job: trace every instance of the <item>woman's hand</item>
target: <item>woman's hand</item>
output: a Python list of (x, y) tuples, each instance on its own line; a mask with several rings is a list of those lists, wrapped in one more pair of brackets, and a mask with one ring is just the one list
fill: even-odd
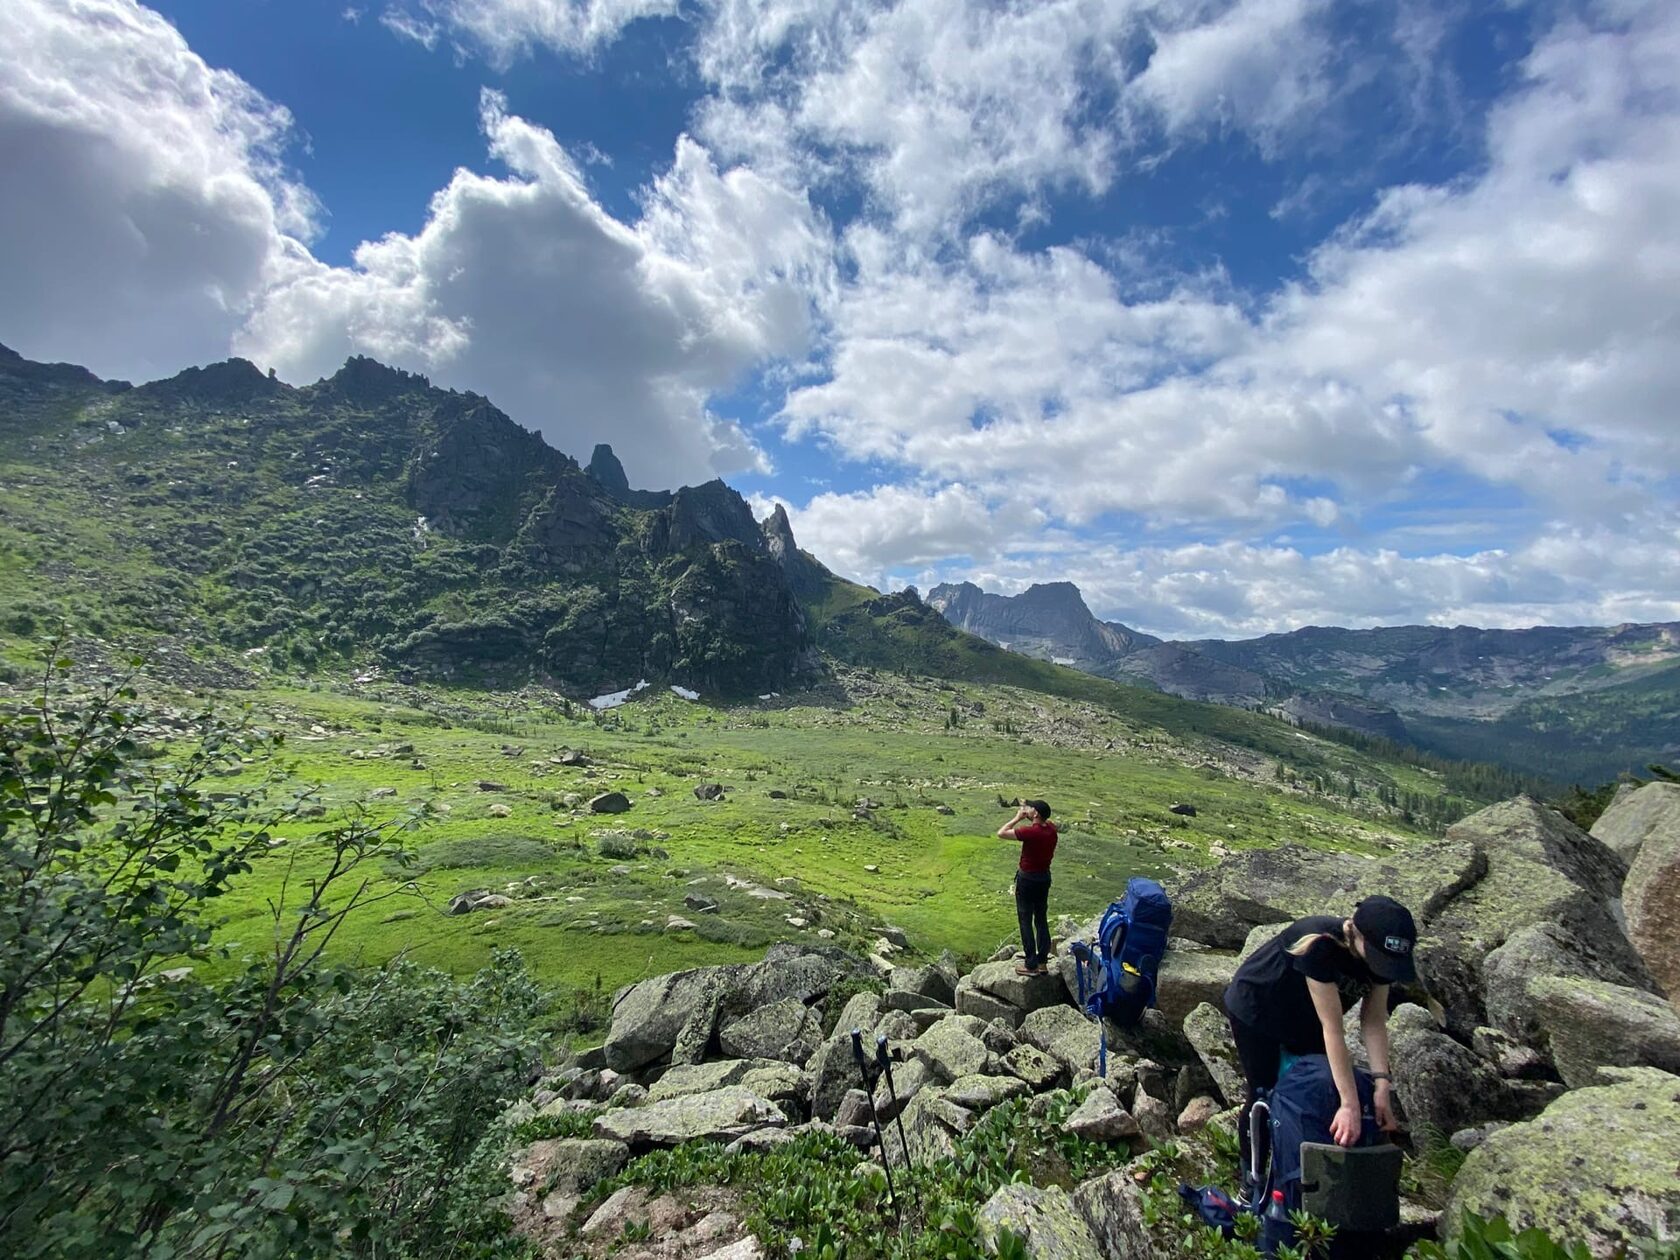
[(1330, 1132), (1337, 1144), (1343, 1147), (1352, 1147), (1359, 1139), (1362, 1127), (1359, 1105), (1343, 1103), (1336, 1113), (1330, 1125)]
[(1386, 1080), (1378, 1080), (1375, 1087), (1374, 1098), (1374, 1109), (1379, 1126), (1385, 1132), (1390, 1133), (1397, 1132), (1399, 1125), (1393, 1108), (1391, 1084)]

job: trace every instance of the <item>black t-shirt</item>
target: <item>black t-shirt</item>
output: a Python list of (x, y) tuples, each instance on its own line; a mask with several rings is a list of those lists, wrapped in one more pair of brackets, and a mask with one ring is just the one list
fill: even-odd
[(1337, 986), (1344, 1013), (1381, 982), (1369, 969), (1362, 958), (1333, 939), (1318, 939), (1299, 957), (1287, 951), (1305, 936), (1324, 934), (1340, 939), (1343, 919), (1332, 916), (1308, 916), (1288, 926), (1260, 948), (1239, 968), (1225, 995), (1226, 1011), (1234, 1018), (1276, 1039), (1293, 1053), (1316, 1053), (1324, 1050), (1322, 1027), (1305, 981), (1310, 977)]

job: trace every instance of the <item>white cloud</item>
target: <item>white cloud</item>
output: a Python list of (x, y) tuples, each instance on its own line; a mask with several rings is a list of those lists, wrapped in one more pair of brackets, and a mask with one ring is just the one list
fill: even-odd
[(780, 499), (755, 501), (755, 510), (762, 516), (779, 501), (788, 509), (791, 524), (801, 547), (841, 574), (870, 585), (886, 586), (890, 570), (926, 565), (956, 556), (991, 558), (1011, 535), (1045, 525), (1046, 517), (1035, 509), (1025, 507), (1016, 519), (994, 511), (981, 495), (960, 483), (926, 491), (912, 486), (884, 485), (867, 492), (818, 494), (801, 508)]
[(433, 48), (440, 28), (451, 28), (464, 43), (486, 54), (493, 63), (504, 67), (538, 47), (547, 47), (570, 53), (588, 53), (616, 38), (628, 24), (642, 18), (675, 15), (679, 10), (679, 0), (398, 0), (388, 6), (381, 20), (395, 31)]
[(828, 377), (792, 390), (783, 412), (791, 437), (815, 434), (848, 458), (897, 462), (910, 477), (962, 483), (994, 503), (1012, 495), (1075, 524), (1126, 513), (1150, 530), (1168, 524), (1248, 539), (1296, 522), (1364, 531), (1362, 518), (1450, 478), (1507, 486), (1562, 529), (1619, 535), (1632, 544), (1673, 523), (1680, 458), (1672, 402), (1679, 394), (1680, 260), (1671, 225), (1680, 221), (1680, 113), (1672, 67), (1680, 62), (1680, 10), (1649, 5), (1629, 23), (1589, 32), (1569, 24), (1541, 42), (1525, 65), (1526, 81), (1491, 117), (1486, 172), (1453, 186), (1396, 188), (1312, 255), (1309, 278), (1252, 310), (1216, 276), (1185, 279), (1166, 295), (1134, 296), (1121, 278), (1070, 246), (1029, 253), (994, 236), (971, 237), (966, 253), (933, 258), (885, 231), (855, 227), (846, 237), (855, 277), (833, 310)]
[(763, 463), (748, 434), (707, 412), (707, 399), (765, 360), (804, 353), (810, 334), (810, 299), (828, 284), (828, 236), (806, 201), (740, 168), (720, 172), (704, 149), (685, 138), (678, 143), (672, 167), (647, 190), (642, 220), (632, 225), (615, 220), (592, 197), (579, 167), (548, 131), (508, 113), (499, 95), (485, 93), (482, 119), (492, 155), (512, 172), (502, 179), (462, 170), (434, 197), (427, 224), (413, 236), (394, 234), (360, 247), (350, 268), (303, 260), (268, 293), (237, 342), (242, 350), (296, 380), (329, 372), (350, 352), (426, 371), (441, 383), (483, 391), (519, 422), (540, 429), (560, 450), (585, 453), (595, 441), (612, 441), (636, 483), (661, 487)]
[(0, 14), (0, 187), (0, 339), (29, 356), (75, 360), (106, 375), (145, 378), (225, 356), (230, 336), (281, 264), (302, 254), (320, 213), (312, 195), (286, 171), (281, 156), (293, 130), (290, 115), (229, 72), (211, 69), (160, 16), (127, 0), (8, 0)]

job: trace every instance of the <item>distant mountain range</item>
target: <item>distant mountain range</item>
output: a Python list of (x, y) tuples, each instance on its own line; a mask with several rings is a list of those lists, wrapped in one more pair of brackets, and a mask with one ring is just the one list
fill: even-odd
[(34, 363), (0, 346), (0, 678), (7, 644), (66, 623), (76, 635), (167, 657), (178, 671), (236, 676), (241, 661), (291, 673), (336, 664), (495, 687), (537, 680), (583, 697), (650, 679), (725, 697), (789, 689), (822, 679), (825, 656), (858, 665), (1014, 686), (1120, 707), (1140, 720), (1288, 756), (1297, 742), (1247, 709), (1563, 779), (1598, 780), (1680, 752), (1680, 626), (1507, 632), (1415, 627), (1361, 632), (1315, 628), (1238, 643), (1166, 641), (1093, 617), (1074, 585), (1050, 583), (1008, 599), (965, 585), (886, 594), (843, 580), (798, 546), (784, 510), (758, 522), (742, 496), (719, 480), (673, 490), (634, 490), (608, 445), (581, 467), (475, 394), (435, 388), (426, 379), (357, 356), (316, 384), (293, 388), (237, 358), (143, 385), (101, 380), (79, 366)]
[(1012, 650), (1117, 680), (1136, 681), (1182, 697), (1260, 710), (1303, 724), (1337, 727), (1450, 755), (1498, 761), (1544, 777), (1609, 778), (1620, 771), (1680, 756), (1680, 623), (1512, 630), (1416, 626), (1355, 630), (1315, 626), (1249, 640), (1166, 641), (1096, 617), (1071, 582), (1037, 584), (1018, 596), (991, 595), (970, 583), (935, 586), (926, 600), (955, 626)]

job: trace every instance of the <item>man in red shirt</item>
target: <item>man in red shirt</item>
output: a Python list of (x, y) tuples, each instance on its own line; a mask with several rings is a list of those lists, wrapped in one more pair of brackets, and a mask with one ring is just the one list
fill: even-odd
[(1049, 805), (1041, 800), (1022, 801), (1014, 818), (997, 832), (998, 837), (1019, 841), (1021, 848), (1019, 867), (1015, 879), (1015, 893), (1019, 925), (1024, 951), (1023, 964), (1015, 969), (1019, 975), (1047, 974), (1051, 943), (1047, 914), (1048, 895), (1051, 884), (1050, 869), (1058, 837), (1057, 827), (1049, 821), (1051, 811)]

